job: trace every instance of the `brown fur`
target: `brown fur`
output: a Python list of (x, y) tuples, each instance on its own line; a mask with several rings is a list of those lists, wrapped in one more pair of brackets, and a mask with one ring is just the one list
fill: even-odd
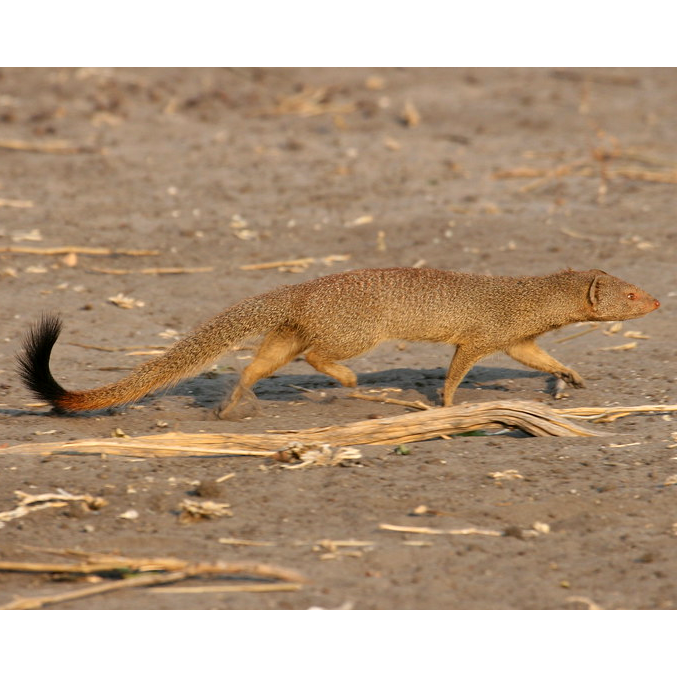
[(443, 397), (444, 405), (452, 404), (454, 393), (467, 371), (480, 359), (499, 350), (532, 368), (552, 374), (577, 387), (584, 386), (581, 377), (537, 346), (534, 339), (546, 332), (579, 321), (625, 320), (639, 317), (659, 307), (659, 302), (637, 287), (598, 270), (580, 271), (567, 270), (544, 276), (496, 277), (429, 269), (395, 268), (350, 271), (276, 289), (244, 300), (206, 322), (159, 357), (144, 364), (116, 383), (87, 391), (64, 391), (49, 373), (49, 354), (61, 328), (57, 319), (47, 317), (29, 333), (19, 368), (25, 383), (38, 396), (51, 402), (59, 413), (94, 410), (135, 401), (150, 392), (197, 373), (246, 336), (265, 335), (253, 361), (244, 370), (232, 395), (216, 410), (219, 417), (228, 417), (244, 394), (260, 379), (268, 376), (301, 353), (312, 367), (351, 388), (358, 383), (353, 371), (337, 362), (362, 354), (385, 340), (432, 341), (457, 346), (445, 380)]

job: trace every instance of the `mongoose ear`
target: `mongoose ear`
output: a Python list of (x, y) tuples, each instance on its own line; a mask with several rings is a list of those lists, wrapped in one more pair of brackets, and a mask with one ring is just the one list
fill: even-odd
[(596, 274), (590, 285), (588, 292), (588, 298), (592, 307), (593, 311), (596, 311), (599, 298), (599, 293), (602, 280), (603, 276), (604, 277), (608, 275), (602, 271), (594, 271), (602, 274)]

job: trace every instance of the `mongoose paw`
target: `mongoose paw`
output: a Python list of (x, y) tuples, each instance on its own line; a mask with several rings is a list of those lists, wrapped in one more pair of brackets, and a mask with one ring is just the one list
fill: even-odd
[(565, 391), (567, 384), (577, 388), (584, 388), (585, 384), (582, 378), (575, 372), (571, 371), (571, 372), (562, 373), (557, 375), (552, 391), (553, 399), (561, 399), (568, 396)]
[(213, 409), (213, 413), (216, 418), (222, 420), (238, 421), (250, 417), (257, 416), (260, 412), (260, 408), (256, 401), (244, 400), (233, 404), (220, 405)]
[(566, 389), (566, 383), (563, 379), (558, 377), (555, 381), (554, 385), (552, 389), (552, 397), (557, 400), (558, 399), (562, 399), (569, 396), (565, 391)]
[(253, 416), (257, 413), (253, 411), (243, 411), (244, 408), (238, 407), (232, 409), (217, 407), (213, 409), (213, 416), (220, 420), (238, 421)]
[(584, 381), (580, 375), (574, 371), (559, 374), (559, 378), (566, 382), (568, 384), (576, 388), (584, 388), (585, 386)]

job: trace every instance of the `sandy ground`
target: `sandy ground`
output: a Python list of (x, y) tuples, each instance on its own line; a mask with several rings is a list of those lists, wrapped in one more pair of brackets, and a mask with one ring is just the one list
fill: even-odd
[[(405, 407), (352, 399), (347, 390), (298, 361), (256, 386), (260, 415), (239, 422), (214, 420), (209, 412), (235, 381), (250, 352), (240, 350), (224, 358), (217, 369), (120, 411), (64, 419), (34, 405), (13, 370), (25, 329), (45, 311), (59, 311), (65, 328), (53, 356), (53, 372), (66, 387), (82, 389), (112, 381), (174, 339), (234, 301), (276, 287), (351, 268), (418, 265), (491, 274), (543, 274), (566, 267), (603, 269), (645, 288), (663, 302), (659, 312), (560, 343), (583, 328), (569, 327), (542, 338), (543, 346), (587, 378), (587, 389), (571, 391), (561, 406), (677, 404), (674, 370), (677, 230), (674, 221), (677, 156), (677, 79), (671, 70), (323, 70), (21, 70), (0, 70), (0, 260), (3, 324), (0, 370), (2, 440), (8, 452), (14, 444), (166, 432), (249, 432), (339, 424), (407, 412)], [(114, 553), (129, 557), (178, 557), (194, 562), (253, 562), (295, 570), (309, 581), (297, 591), (180, 593), (169, 587), (128, 589), (60, 603), (55, 608), (465, 609), (670, 608), (677, 606), (677, 425), (669, 415), (635, 416), (600, 425), (615, 436), (600, 438), (529, 438), (518, 435), (463, 437), (412, 443), (406, 455), (391, 447), (361, 447), (362, 460), (344, 466), (291, 469), (277, 462), (246, 457), (143, 459), (109, 456), (0, 454), (0, 513), (18, 505), (17, 491), (38, 494), (60, 490), (103, 497), (107, 505), (91, 512), (78, 505), (43, 510), (6, 522), (0, 530), (0, 560), (64, 562), (44, 548)], [(451, 350), (442, 345), (386, 345), (351, 361), (363, 389), (436, 403)], [(549, 403), (550, 378), (497, 355), (470, 371), (456, 400), (474, 402), (519, 398)], [(50, 596), (96, 583), (63, 575), (2, 572), (0, 576), (0, 606), (19, 596)], [(49, 255), (8, 252), (7, 247), (69, 247), (157, 250), (159, 255)], [(183, 524), (178, 505), (186, 499), (228, 502), (232, 515)], [(379, 528), (384, 523), (446, 530), (470, 528), (497, 531), (505, 536), (396, 533)], [(241, 270), (242, 265), (302, 258), (314, 261), (289, 269)], [(147, 274), (146, 268), (188, 268), (185, 274)], [(201, 586), (243, 581), (202, 579)], [(550, 530), (528, 537), (537, 522)], [(109, 299), (132, 298), (128, 308)]]

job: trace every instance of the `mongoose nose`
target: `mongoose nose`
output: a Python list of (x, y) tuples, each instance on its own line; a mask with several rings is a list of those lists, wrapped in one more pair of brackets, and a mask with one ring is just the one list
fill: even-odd
[(656, 309), (660, 307), (660, 302), (658, 300), (654, 300), (654, 308)]

